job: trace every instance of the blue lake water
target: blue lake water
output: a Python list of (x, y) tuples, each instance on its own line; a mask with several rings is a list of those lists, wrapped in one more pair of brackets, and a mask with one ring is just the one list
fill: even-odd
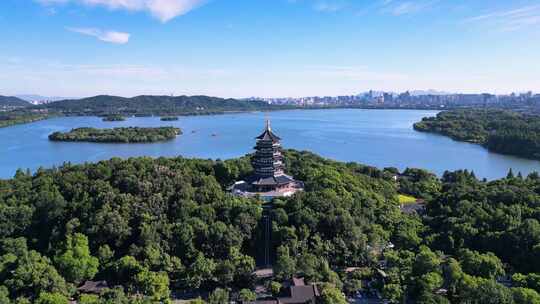
[[(353, 161), (382, 168), (392, 166), (401, 169), (408, 167), (424, 168), (440, 175), (446, 170), (466, 169), (473, 170), (477, 176), (492, 179), (504, 177), (511, 167), (516, 172), (520, 171), (524, 174), (540, 170), (540, 162), (492, 153), (477, 145), (454, 141), (442, 136), (413, 131), (412, 124), (423, 117), (436, 115), (435, 111), (337, 109), (333, 110), (300, 110), (265, 113), (248, 113), (207, 116), (180, 117), (179, 121), (163, 122), (157, 117), (130, 118), (122, 122), (103, 122), (99, 117), (64, 117), (0, 129), (0, 178), (11, 178), (18, 168), (35, 170), (40, 167), (47, 168), (67, 162), (78, 163), (98, 161), (114, 157), (151, 156), (177, 156), (220, 159), (234, 158), (249, 153), (254, 145), (254, 138), (263, 130), (265, 114), (271, 118), (273, 130), (282, 138), (284, 147), (312, 151), (325, 157), (343, 161)], [(179, 126), (185, 133), (172, 141), (148, 144), (59, 143), (48, 141), (48, 134), (57, 131), (66, 131), (78, 127), (90, 127), (107, 128), (129, 126)]]

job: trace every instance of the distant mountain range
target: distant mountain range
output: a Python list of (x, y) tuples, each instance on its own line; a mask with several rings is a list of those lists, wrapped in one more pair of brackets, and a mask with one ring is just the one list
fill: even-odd
[(27, 107), (33, 105), (29, 102), (13, 96), (1, 96), (0, 94), (0, 108), (13, 107)]
[[(451, 95), (456, 93), (447, 92), (430, 89), (428, 90), (412, 90), (406, 91), (412, 96), (437, 95)], [(385, 93), (396, 95), (401, 94), (398, 92), (378, 91), (375, 91), (371, 91), (365, 92), (358, 94), (359, 96), (364, 95), (371, 93), (371, 95), (380, 96), (381, 96)], [(404, 94), (406, 92), (400, 92)]]
[(68, 97), (50, 96), (46, 96), (31, 94), (22, 94), (18, 95), (14, 95), (16, 97), (29, 102), (33, 104), (39, 104), (69, 99), (74, 99), (76, 98)]
[(408, 92), (413, 96), (432, 95), (451, 95), (455, 93), (433, 90), (413, 90)]
[(45, 108), (51, 111), (60, 112), (67, 115), (103, 115), (118, 114), (127, 116), (132, 115), (190, 115), (219, 113), (239, 111), (249, 111), (268, 110), (284, 108), (283, 106), (270, 105), (264, 101), (250, 100), (227, 99), (215, 97), (203, 96), (150, 96), (146, 95), (129, 98), (115, 96), (101, 95), (87, 98), (63, 100), (37, 106), (39, 108)]

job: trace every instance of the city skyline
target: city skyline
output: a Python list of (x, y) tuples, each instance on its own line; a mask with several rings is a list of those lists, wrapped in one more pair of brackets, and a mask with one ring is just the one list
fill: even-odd
[(0, 2), (0, 35), (6, 39), (0, 46), (1, 95), (34, 94), (79, 97), (103, 94), (130, 96), (145, 94), (168, 95), (207, 95), (227, 97), (287, 97), (352, 95), (369, 90), (401, 92), (409, 90), (434, 90), (463, 93), (488, 93), (503, 94), (514, 92), (540, 91), (540, 63), (537, 59), (540, 47), (536, 42), (540, 37), (540, 5), (535, 1), (478, 1), (472, 4), (465, 1), (424, 0), (412, 1), (386, 0), (361, 1), (333, 0), (226, 1), (222, 0), (7, 0)]

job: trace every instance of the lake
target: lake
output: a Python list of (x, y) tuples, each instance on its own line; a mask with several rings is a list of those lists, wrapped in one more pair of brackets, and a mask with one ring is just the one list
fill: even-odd
[[(529, 160), (492, 153), (477, 145), (454, 141), (446, 137), (413, 131), (412, 125), (423, 117), (436, 115), (436, 111), (404, 110), (381, 110), (335, 109), (331, 110), (295, 110), (266, 113), (243, 113), (208, 116), (196, 116), (180, 117), (179, 121), (163, 122), (157, 117), (130, 118), (122, 122), (103, 122), (99, 117), (63, 117), (0, 129), (0, 178), (11, 178), (18, 168), (35, 170), (40, 167), (47, 168), (67, 162), (77, 163), (94, 162), (115, 157), (150, 156), (154, 157), (165, 156), (172, 157), (177, 156), (219, 159), (239, 157), (252, 151), (254, 139), (263, 129), (266, 115), (270, 117), (273, 129), (283, 140), (282, 144), (286, 148), (311, 151), (328, 158), (343, 161), (353, 161), (382, 168), (392, 166), (401, 169), (408, 167), (424, 168), (440, 175), (446, 170), (466, 169), (473, 170), (477, 176), (492, 179), (506, 176), (509, 169), (527, 174), (533, 171), (540, 171), (540, 161)], [(48, 135), (56, 131), (66, 131), (78, 127), (88, 127), (107, 128), (128, 126), (152, 127), (157, 126), (176, 126), (181, 128), (184, 134), (169, 142), (145, 144), (109, 144), (49, 142)]]

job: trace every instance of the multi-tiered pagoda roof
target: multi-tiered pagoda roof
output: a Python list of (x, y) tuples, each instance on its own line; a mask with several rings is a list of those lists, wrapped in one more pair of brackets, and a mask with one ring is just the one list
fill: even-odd
[[(277, 183), (276, 177), (284, 175), (283, 157), (281, 151), (280, 138), (272, 132), (269, 121), (268, 120), (264, 131), (260, 136), (256, 137), (257, 142), (254, 148), (256, 152), (252, 158), (252, 165), (255, 171), (254, 178), (265, 184)], [(259, 183), (259, 181), (255, 181), (255, 183)]]
[(267, 121), (266, 126), (262, 134), (256, 137), (255, 153), (252, 157), (251, 162), (254, 169), (253, 173), (247, 181), (238, 182), (233, 189), (242, 188), (242, 193), (256, 193), (268, 197), (283, 196), (287, 196), (297, 191), (302, 189), (302, 183), (295, 181), (292, 177), (285, 174), (285, 169), (281, 147), (281, 138), (273, 132), (269, 121)]

